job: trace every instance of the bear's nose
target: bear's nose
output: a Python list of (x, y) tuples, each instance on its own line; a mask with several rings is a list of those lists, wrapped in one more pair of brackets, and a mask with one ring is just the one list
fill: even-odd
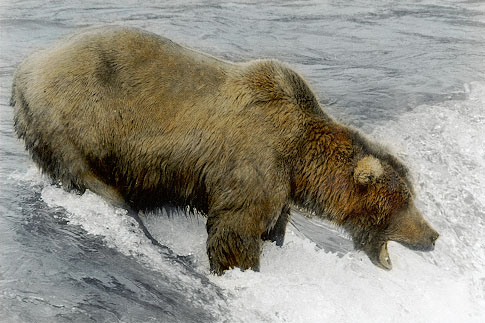
[(439, 234), (435, 232), (430, 238), (431, 242), (432, 245), (435, 246), (436, 240), (439, 238)]

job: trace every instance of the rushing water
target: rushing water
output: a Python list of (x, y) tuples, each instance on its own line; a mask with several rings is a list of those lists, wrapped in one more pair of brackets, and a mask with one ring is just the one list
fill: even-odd
[[(250, 1), (219, 4), (214, 2), (180, 1), (163, 4), (147, 1), (110, 0), (97, 3), (86, 1), (1, 1), (0, 8), (0, 322), (212, 322), (216, 321), (269, 322), (375, 322), (481, 322), (485, 317), (485, 2), (441, 0), (425, 1)], [(389, 247), (394, 269), (387, 273), (373, 266), (364, 254), (354, 251), (346, 235), (317, 218), (309, 220), (295, 214), (283, 248), (267, 243), (262, 254), (261, 273), (233, 270), (220, 277), (209, 275), (205, 244), (204, 218), (148, 213), (144, 219), (149, 229), (165, 248), (154, 247), (129, 216), (88, 192), (82, 196), (64, 192), (41, 176), (13, 131), (12, 108), (8, 106), (12, 76), (15, 67), (27, 54), (80, 27), (109, 23), (138, 26), (193, 47), (236, 62), (270, 56), (288, 62), (308, 79), (317, 95), (330, 113), (389, 146), (410, 165), (418, 193), (417, 205), (441, 234), (435, 252), (419, 253), (391, 243)]]

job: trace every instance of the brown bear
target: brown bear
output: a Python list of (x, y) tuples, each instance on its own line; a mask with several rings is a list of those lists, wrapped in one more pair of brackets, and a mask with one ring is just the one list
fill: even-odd
[(165, 38), (133, 28), (111, 26), (84, 30), (65, 38), (48, 49), (36, 52), (21, 63), (14, 76), (12, 102), (15, 107), (15, 130), (42, 171), (69, 189), (92, 190), (116, 204), (138, 211), (169, 206), (182, 207), (207, 215), (207, 250), (212, 272), (219, 274), (232, 267), (258, 270), (262, 240), (272, 240), (281, 246), (292, 205), (308, 210), (343, 227), (352, 236), (356, 248), (364, 251), (376, 265), (386, 269), (391, 268), (386, 242), (393, 240), (419, 250), (431, 250), (438, 236), (413, 205), (414, 193), (406, 167), (386, 150), (366, 139), (357, 131), (337, 122), (324, 111), (303, 78), (287, 66), (274, 60), (257, 60), (246, 63), (231, 63), (181, 46)]

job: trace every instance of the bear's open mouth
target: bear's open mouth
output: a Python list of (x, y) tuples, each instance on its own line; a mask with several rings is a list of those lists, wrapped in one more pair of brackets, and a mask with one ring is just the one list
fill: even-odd
[(378, 266), (386, 270), (391, 270), (392, 268), (392, 264), (389, 255), (387, 246), (387, 242), (385, 242), (379, 247), (380, 249), (379, 250), (377, 262)]

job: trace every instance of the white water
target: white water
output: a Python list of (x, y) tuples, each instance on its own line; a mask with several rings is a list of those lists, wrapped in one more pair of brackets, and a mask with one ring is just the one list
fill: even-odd
[[(480, 322), (485, 318), (485, 149), (483, 133), (485, 125), (485, 84), (473, 83), (466, 86), (468, 97), (465, 101), (449, 101), (430, 106), (424, 105), (400, 116), (396, 120), (384, 122), (375, 129), (371, 136), (390, 145), (410, 166), (414, 174), (418, 196), (418, 205), (429, 220), (441, 234), (435, 251), (428, 253), (415, 252), (390, 242), (389, 249), (394, 269), (388, 273), (373, 266), (363, 253), (351, 251), (341, 256), (317, 247), (315, 243), (295, 233), (294, 227), (288, 229), (285, 245), (281, 248), (267, 242), (261, 254), (261, 272), (231, 270), (221, 277), (211, 276), (208, 271), (208, 261), (205, 251), (205, 220), (201, 217), (180, 215), (149, 214), (144, 218), (148, 228), (161, 243), (180, 255), (190, 256), (196, 269), (208, 277), (228, 295), (230, 313), (219, 313), (219, 318), (230, 316), (230, 321), (301, 322)], [(109, 206), (99, 197), (89, 192), (81, 196), (71, 194), (45, 183), (40, 196), (51, 207), (63, 207), (70, 223), (80, 226), (90, 234), (101, 236), (107, 245), (135, 258), (154, 270), (179, 277), (180, 268), (164, 259), (123, 211)], [(186, 277), (184, 281), (188, 290), (199, 288), (198, 280)], [(37, 171), (26, 176), (35, 182), (41, 179)], [(199, 304), (208, 308), (213, 304)], [(215, 305), (211, 311), (218, 311)]]

